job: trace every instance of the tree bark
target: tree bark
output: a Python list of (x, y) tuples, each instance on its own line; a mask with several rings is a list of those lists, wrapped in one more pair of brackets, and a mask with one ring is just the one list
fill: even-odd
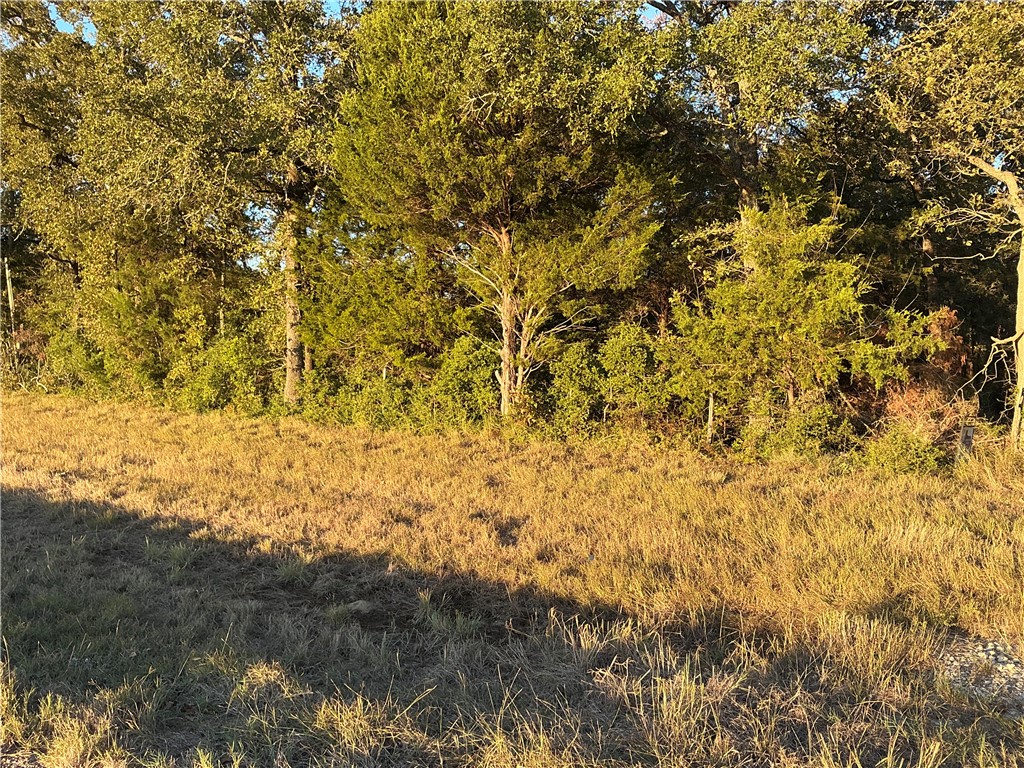
[(218, 298), (218, 335), (223, 337), (225, 332), (225, 306), (227, 302), (226, 293), (226, 283), (225, 278), (226, 268), (226, 264), (222, 264), (220, 278), (220, 288)]
[(715, 397), (713, 392), (710, 392), (708, 398), (707, 420), (706, 431), (706, 441), (709, 445), (713, 442), (714, 430), (715, 406)]
[(282, 215), (279, 226), (281, 227), (280, 240), (283, 255), (285, 288), (284, 297), (285, 319), (285, 370), (284, 399), (286, 403), (293, 404), (297, 402), (303, 367), (302, 345), (299, 334), (301, 317), (298, 299), (300, 286), (299, 267), (297, 257), (297, 224), (298, 216), (290, 203)]
[(515, 410), (522, 379), (519, 367), (522, 363), (517, 348), (523, 339), (520, 327), (522, 319), (522, 307), (516, 293), (517, 271), (513, 266), (513, 237), (506, 227), (486, 227), (484, 232), (492, 238), (500, 254), (500, 266), (495, 279), (489, 282), (498, 295), (493, 306), (498, 315), (501, 328), (500, 369), (496, 374), (500, 389), (500, 414), (503, 419), (511, 418)]
[(1024, 193), (1021, 188), (1021, 183), (1016, 174), (1004, 168), (998, 168), (982, 158), (968, 155), (965, 160), (971, 165), (1006, 187), (1009, 203), (1021, 226), (1018, 234), (1021, 239), (1016, 271), (1017, 281), (1014, 334), (1011, 338), (1014, 355), (1015, 379), (1012, 390), (1012, 418), (1010, 436), (1011, 446), (1024, 451), (1024, 388)]
[(741, 128), (737, 127), (732, 130), (731, 142), (735, 144), (733, 159), (733, 167), (734, 181), (739, 191), (739, 206), (741, 219), (745, 219), (750, 212), (758, 210), (760, 199), (760, 186), (754, 178), (760, 161), (756, 144), (743, 134)]
[[(1011, 444), (1018, 449), (1024, 450), (1024, 414), (1024, 347), (1024, 231), (1022, 231), (1020, 249), (1017, 265), (1017, 288), (1016, 297), (1014, 353), (1016, 378), (1014, 394), (1011, 430)], [(1024, 225), (1024, 211), (1019, 211), (1022, 223)]]
[(13, 287), (11, 275), (10, 262), (8, 258), (4, 255), (3, 260), (3, 265), (6, 281), (6, 289), (10, 318), (11, 331), (13, 340), (16, 331), (15, 324), (15, 303)]
[(509, 418), (513, 413), (516, 396), (516, 323), (518, 314), (515, 299), (510, 290), (506, 289), (501, 295), (499, 308), (502, 340), (501, 349), (501, 368), (499, 377), (500, 391), (500, 411), (502, 418)]

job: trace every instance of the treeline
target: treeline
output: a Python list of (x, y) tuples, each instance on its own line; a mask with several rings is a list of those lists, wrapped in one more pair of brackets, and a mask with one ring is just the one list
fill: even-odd
[(1020, 438), (1024, 270), (1024, 4), (989, 2), (655, 0), (651, 2), (369, 2), (350, 7), (318, 2), (5, 2), (2, 10), (3, 328), (6, 383), (155, 401), (193, 409), (235, 407), (251, 413), (293, 411), (324, 419), (428, 428), (505, 421), (563, 437), (621, 428), (740, 446), (754, 452), (843, 450), (869, 435), (868, 452), (926, 466), (966, 418), (980, 414)]

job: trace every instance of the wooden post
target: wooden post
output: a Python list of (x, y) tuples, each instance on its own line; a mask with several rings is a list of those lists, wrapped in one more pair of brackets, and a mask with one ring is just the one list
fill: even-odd
[(959, 446), (961, 453), (970, 454), (973, 452), (973, 445), (975, 429), (975, 426), (964, 425), (961, 429), (960, 434)]

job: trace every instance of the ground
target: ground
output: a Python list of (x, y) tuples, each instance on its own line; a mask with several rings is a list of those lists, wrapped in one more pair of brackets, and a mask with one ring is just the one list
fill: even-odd
[[(751, 463), (625, 439), (571, 445), (514, 441), (496, 434), (414, 435), (219, 414), (187, 415), (155, 408), (4, 392), (2, 517), (4, 678), (0, 703), (0, 744), (25, 765), (644, 766), (1024, 766), (1024, 725), (1013, 703), (985, 683), (1020, 651), (1024, 628), (1024, 467), (1017, 456), (988, 452), (935, 477), (891, 475), (842, 460)], [(949, 654), (990, 642), (999, 651), (962, 675)]]

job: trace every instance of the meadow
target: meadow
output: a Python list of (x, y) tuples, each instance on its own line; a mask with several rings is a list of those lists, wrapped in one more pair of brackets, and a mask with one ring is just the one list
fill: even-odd
[(998, 701), (953, 686), (938, 660), (950, 637), (996, 638), (1021, 648), (1024, 632), (1024, 461), (988, 448), (937, 475), (897, 475), (836, 459), (755, 463), (623, 438), (574, 444), (521, 441), (493, 433), (421, 435), (313, 425), (293, 418), (248, 419), (223, 412), (195, 415), (142, 406), (22, 393), (3, 393), (2, 582), (3, 677), (0, 728), (3, 752), (43, 766), (821, 766), (1024, 766), (1024, 722)]

